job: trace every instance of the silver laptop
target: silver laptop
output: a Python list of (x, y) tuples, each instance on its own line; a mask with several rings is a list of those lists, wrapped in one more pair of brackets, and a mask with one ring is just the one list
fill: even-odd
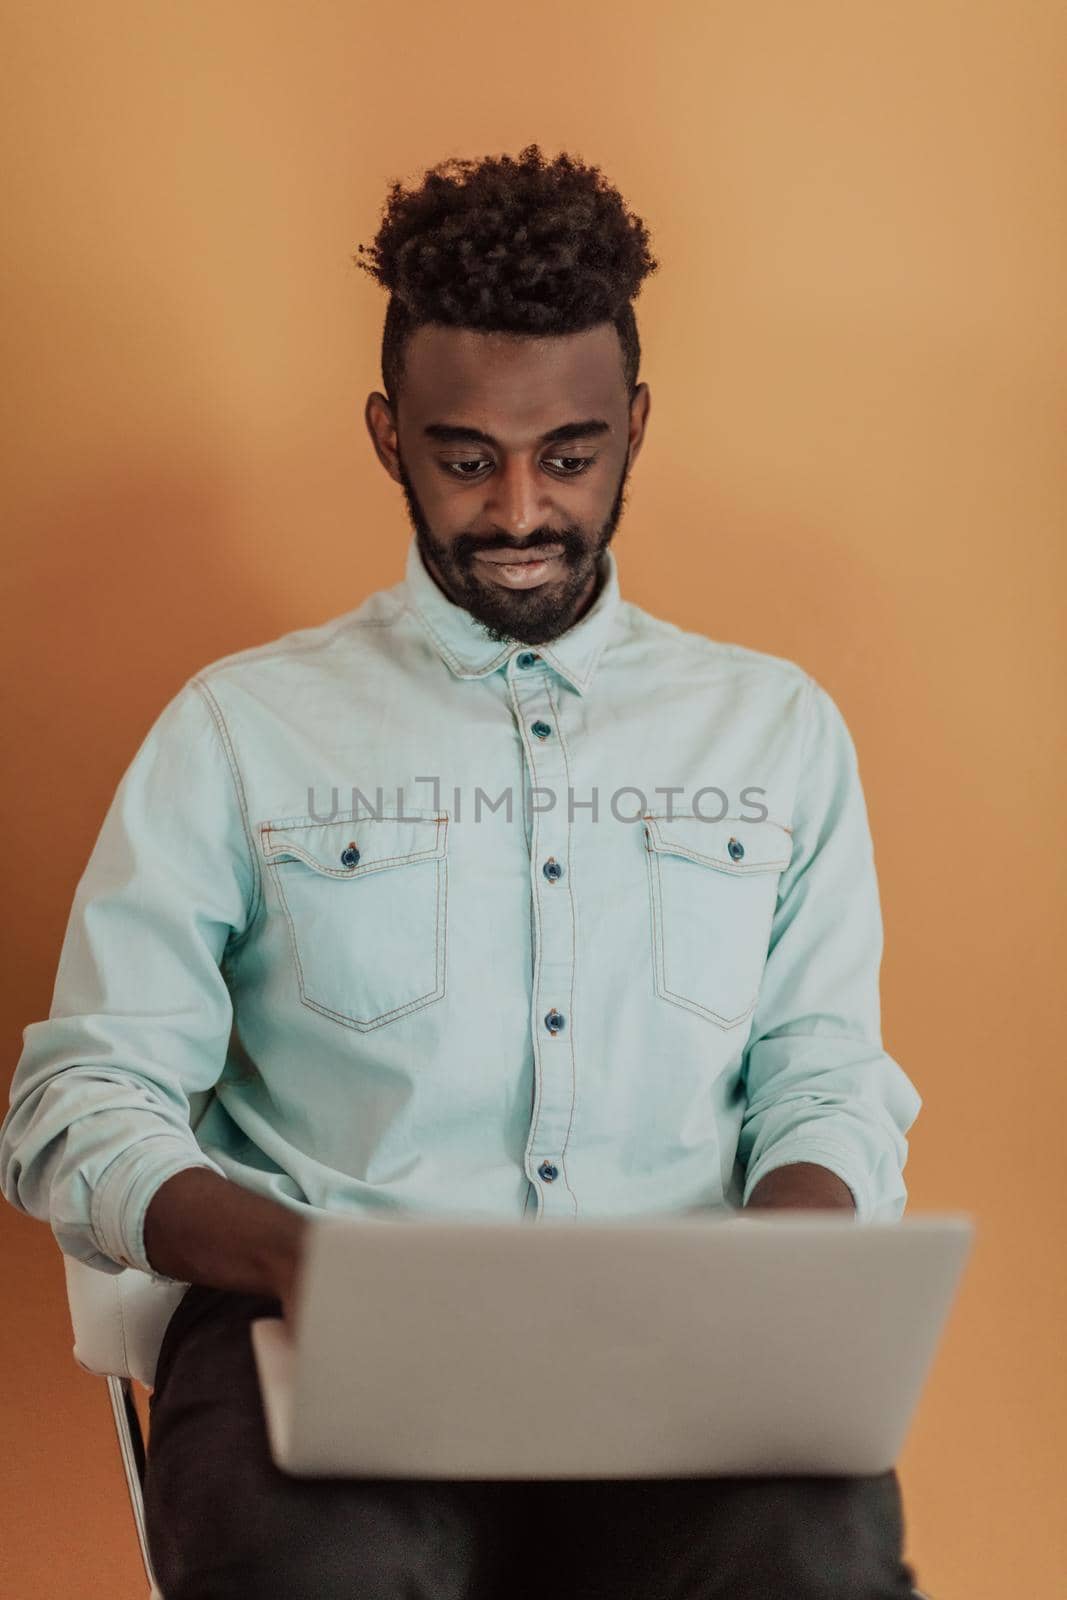
[(858, 1225), (850, 1214), (784, 1212), (745, 1217), (732, 1213), (573, 1223), (354, 1219), (328, 1213), (313, 1221), (295, 1298), (295, 1333), (279, 1318), (258, 1319), (250, 1325), (273, 1458), (289, 1474), (441, 1478), (600, 1478), (754, 1474), (874, 1474), (895, 1466), (971, 1247), (975, 1225), (968, 1215), (924, 1215)]

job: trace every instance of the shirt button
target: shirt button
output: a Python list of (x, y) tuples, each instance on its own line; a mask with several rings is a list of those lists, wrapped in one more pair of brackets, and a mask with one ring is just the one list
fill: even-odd
[(552, 731), (551, 726), (542, 720), (537, 720), (531, 726), (532, 732), (539, 738), (544, 739), (548, 737)]
[(553, 1182), (558, 1175), (558, 1167), (546, 1159), (540, 1165), (537, 1170), (542, 1179), (547, 1182)]
[(526, 669), (534, 665), (540, 658), (537, 653), (529, 651), (523, 651), (516, 656), (516, 665), (522, 669)]
[(342, 851), (340, 859), (343, 865), (347, 867), (353, 866), (357, 864), (360, 858), (360, 851), (356, 846), (354, 840)]
[(553, 1009), (545, 1015), (544, 1021), (546, 1028), (552, 1033), (556, 1033), (562, 1030), (565, 1025), (565, 1017), (557, 1009)]
[(733, 836), (728, 841), (727, 849), (732, 859), (739, 860), (743, 857), (745, 852), (743, 844)]
[(553, 858), (548, 858), (543, 867), (543, 875), (550, 881), (556, 881), (563, 875), (563, 867)]

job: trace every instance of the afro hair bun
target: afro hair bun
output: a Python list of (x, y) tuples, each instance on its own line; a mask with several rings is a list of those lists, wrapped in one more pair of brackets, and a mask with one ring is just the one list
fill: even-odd
[(548, 162), (534, 143), (515, 159), (507, 155), (477, 161), (449, 158), (428, 171), (415, 191), (392, 183), (378, 234), (371, 248), (360, 246), (355, 261), (403, 304), (413, 325), (428, 321), (466, 327), (534, 333), (569, 333), (615, 317), (638, 295), (643, 280), (659, 266), (650, 253), (648, 231), (598, 169), (580, 163), (565, 153)]

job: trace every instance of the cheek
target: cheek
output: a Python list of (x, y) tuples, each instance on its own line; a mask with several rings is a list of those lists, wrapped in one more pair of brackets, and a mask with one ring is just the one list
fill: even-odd
[(458, 508), (478, 503), (484, 494), (484, 486), (476, 486), (446, 474), (435, 464), (422, 469), (415, 481), (420, 496), (427, 503), (439, 508), (446, 519), (456, 520), (463, 514)]
[(407, 466), (408, 476), (420, 509), (436, 537), (443, 542), (462, 531), (469, 522), (472, 511), (477, 514), (476, 502), (471, 494), (457, 493), (456, 486), (443, 477), (438, 470)]

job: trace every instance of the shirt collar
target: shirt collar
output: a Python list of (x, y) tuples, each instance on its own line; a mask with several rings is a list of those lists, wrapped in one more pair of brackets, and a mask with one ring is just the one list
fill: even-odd
[[(405, 569), (406, 603), (426, 631), (437, 653), (457, 678), (481, 678), (503, 666), (511, 656), (524, 647), (519, 643), (502, 644), (489, 638), (469, 612), (449, 599), (441, 590), (423, 562), (415, 534), (411, 534)], [(599, 593), (588, 611), (568, 630), (550, 642), (531, 646), (581, 695), (587, 691), (614, 622), (620, 601), (617, 565), (610, 546), (600, 555), (603, 579)]]

